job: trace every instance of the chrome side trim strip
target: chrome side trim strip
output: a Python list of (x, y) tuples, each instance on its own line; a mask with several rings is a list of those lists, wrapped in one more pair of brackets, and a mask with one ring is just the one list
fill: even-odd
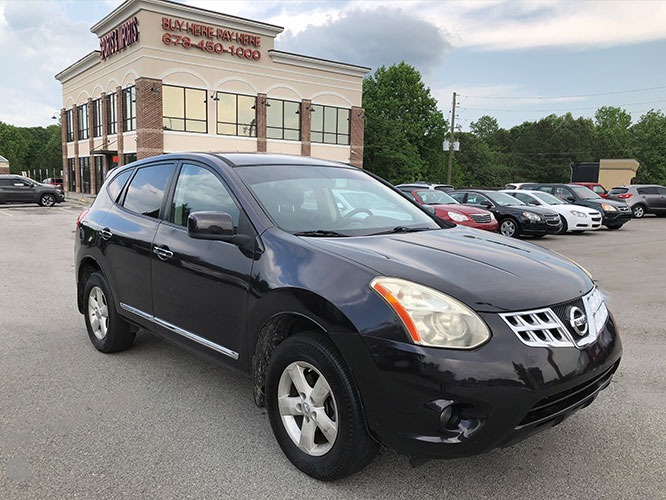
[(240, 355), (236, 352), (214, 343), (195, 334), (170, 323), (148, 314), (142, 311), (123, 303), (120, 303), (121, 308), (129, 312), (145, 319), (157, 325), (167, 329), (175, 333), (229, 357), (237, 361)]

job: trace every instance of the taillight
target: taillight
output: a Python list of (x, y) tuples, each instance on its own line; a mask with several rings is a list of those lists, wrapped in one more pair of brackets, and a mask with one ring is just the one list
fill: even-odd
[(89, 209), (85, 209), (85, 210), (81, 212), (77, 218), (76, 223), (76, 231), (78, 231), (80, 224), (82, 220), (87, 214), (89, 211)]
[(620, 199), (628, 199), (633, 195), (629, 193), (625, 193), (627, 194), (620, 194), (616, 196)]

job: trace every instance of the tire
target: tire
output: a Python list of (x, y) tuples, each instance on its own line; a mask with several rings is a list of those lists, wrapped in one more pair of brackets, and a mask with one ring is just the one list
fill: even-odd
[(45, 193), (40, 196), (39, 201), (39, 205), (46, 207), (51, 207), (55, 205), (56, 204), (56, 200), (54, 195), (49, 193)]
[(360, 470), (372, 460), (378, 451), (378, 445), (369, 434), (360, 397), (353, 378), (343, 358), (332, 342), (320, 332), (298, 333), (284, 340), (273, 353), (267, 373), (266, 390), (266, 403), (268, 415), (275, 436), (286, 457), (301, 471), (317, 480), (330, 481), (343, 478)]
[(562, 226), (561, 230), (557, 233), (555, 233), (559, 235), (567, 233), (568, 229), (568, 224), (565, 217), (561, 215), (560, 214), (561, 223), (562, 221)]
[(505, 236), (517, 238), (520, 233), (520, 225), (516, 220), (509, 217), (502, 220), (499, 227), (499, 233)]
[(112, 293), (106, 280), (101, 273), (97, 272), (91, 274), (86, 282), (84, 292), (84, 316), (88, 334), (92, 343), (97, 350), (106, 353), (118, 352), (130, 348), (135, 338), (135, 333), (130, 331), (129, 324), (116, 312)]
[(634, 218), (643, 218), (646, 213), (646, 207), (641, 204), (637, 204), (632, 207), (632, 213)]

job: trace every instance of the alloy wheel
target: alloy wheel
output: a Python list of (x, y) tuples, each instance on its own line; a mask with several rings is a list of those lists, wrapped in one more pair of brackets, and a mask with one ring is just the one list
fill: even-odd
[(95, 286), (90, 291), (88, 302), (88, 317), (90, 325), (96, 338), (102, 341), (106, 336), (108, 331), (109, 317), (108, 305), (104, 294), (100, 287)]

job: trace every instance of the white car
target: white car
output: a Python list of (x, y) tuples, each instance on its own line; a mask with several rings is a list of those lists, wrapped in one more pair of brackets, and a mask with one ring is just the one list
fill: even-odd
[(596, 230), (601, 227), (602, 217), (599, 211), (588, 207), (566, 203), (560, 199), (548, 193), (540, 191), (522, 190), (503, 190), (501, 191), (515, 197), (529, 205), (546, 207), (558, 213), (562, 221), (562, 230), (557, 234), (562, 234), (568, 231), (576, 232), (590, 230)]

